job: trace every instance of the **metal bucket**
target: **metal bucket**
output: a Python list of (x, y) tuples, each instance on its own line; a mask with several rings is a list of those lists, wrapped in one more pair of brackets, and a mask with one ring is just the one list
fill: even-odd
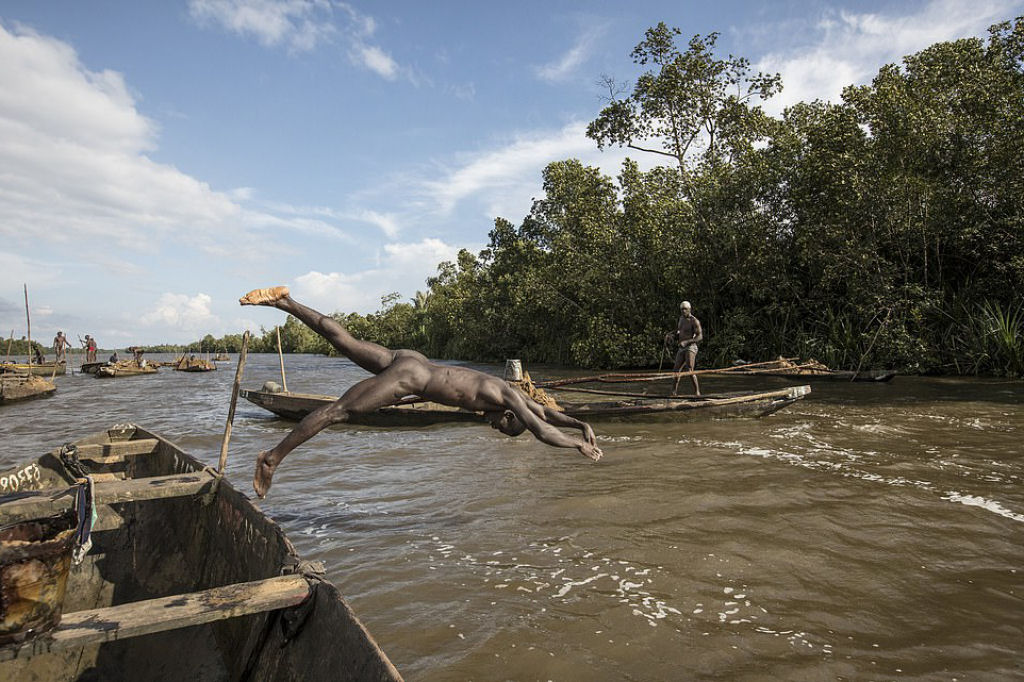
[(507, 359), (505, 368), (504, 377), (505, 381), (522, 381), (523, 379), (522, 365), (520, 359)]
[(24, 521), (0, 528), (0, 645), (26, 640), (53, 629), (60, 621), (75, 538), (77, 515), (72, 509), (62, 514), (47, 518)]

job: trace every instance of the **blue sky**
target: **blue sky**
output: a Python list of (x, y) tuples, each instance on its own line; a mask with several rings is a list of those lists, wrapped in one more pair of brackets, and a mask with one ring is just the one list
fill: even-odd
[(452, 260), (460, 248), (481, 249), (497, 216), (519, 223), (540, 191), (541, 171), (548, 162), (575, 157), (615, 176), (625, 156), (622, 150), (599, 151), (582, 131), (602, 108), (602, 75), (629, 82), (638, 74), (628, 55), (648, 28), (662, 21), (688, 35), (720, 32), (719, 53), (748, 57), (756, 69), (782, 73), (784, 92), (765, 107), (774, 112), (799, 100), (836, 99), (845, 84), (868, 82), (880, 67), (941, 40), (984, 34), (989, 25), (1024, 13), (1024, 0), (857, 2), (648, 1), (616, 2), (335, 2), (331, 0), (181, 0), (176, 2), (0, 0), (0, 334), (25, 335), (22, 285), (28, 283), (34, 337), (48, 342), (59, 328), (74, 338), (91, 332), (107, 348), (141, 343), (178, 342), (281, 323), (277, 311), (238, 307), (237, 297), (254, 287), (287, 283), (296, 297), (324, 311), (372, 312), (389, 291), (410, 299), (443, 260)]

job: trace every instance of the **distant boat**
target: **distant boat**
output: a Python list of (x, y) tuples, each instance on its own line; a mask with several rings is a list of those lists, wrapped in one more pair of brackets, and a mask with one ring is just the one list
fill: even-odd
[(96, 361), (92, 362), (87, 362), (83, 363), (80, 367), (80, 373), (87, 374), (95, 374), (99, 367), (103, 366), (107, 364), (106, 362), (101, 362)]
[(7, 373), (0, 376), (0, 404), (4, 404), (41, 397), (48, 397), (56, 393), (57, 387), (55, 383), (40, 377), (28, 374)]
[(221, 352), (214, 356), (213, 361), (224, 362), (230, 361), (230, 357), (227, 353)]
[[(401, 681), (400, 675), (332, 583), (324, 578), (323, 567), (303, 562), (281, 528), (219, 474), (160, 435), (123, 423), (0, 473), (0, 560), (18, 569), (0, 571), (4, 597), (0, 614), (0, 680), (278, 680)], [(81, 490), (79, 464), (91, 474), (93, 508), (92, 545), (79, 566), (70, 566), (73, 543), (60, 538), (76, 528), (75, 497), (65, 493)], [(31, 571), (21, 567), (33, 552)]]
[(0, 363), (0, 374), (7, 373), (14, 373), (31, 374), (37, 376), (49, 377), (55, 375), (62, 375), (66, 374), (66, 360), (58, 363), (52, 362), (47, 362), (40, 364), (14, 363)]
[(158, 372), (157, 368), (147, 364), (146, 366), (142, 367), (137, 366), (133, 361), (124, 361), (114, 364), (105, 364), (97, 368), (93, 375), (97, 378), (113, 378), (133, 376), (150, 374), (154, 374)]
[(185, 372), (202, 372), (215, 371), (217, 368), (213, 362), (205, 359), (192, 357), (187, 358), (184, 355), (173, 363), (174, 370)]

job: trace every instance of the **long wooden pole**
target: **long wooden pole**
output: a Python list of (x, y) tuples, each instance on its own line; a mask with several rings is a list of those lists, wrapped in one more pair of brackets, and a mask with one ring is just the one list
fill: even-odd
[(243, 373), (247, 355), (248, 344), (250, 335), (247, 329), (242, 336), (242, 344), (232, 390), (228, 415), (221, 447), (218, 469), (218, 474), (222, 475), (226, 466), (229, 443), (241, 380)]
[(31, 329), (27, 288), (27, 282), (24, 286), (24, 291), (26, 315), (27, 324), (28, 352), (27, 364), (31, 365), (32, 342), (31, 339)]
[(279, 324), (276, 328), (277, 340), (277, 345), (279, 356), (280, 368), (284, 392), (288, 392), (283, 359), (283, 354), (280, 332), (280, 328)]
[[(744, 373), (749, 369), (751, 374), (760, 371), (771, 371), (776, 368), (765, 366), (779, 364), (779, 360), (752, 363), (725, 368), (714, 368), (701, 370), (655, 373), (648, 372), (626, 373), (608, 373), (597, 375), (540, 382), (536, 382), (535, 386), (539, 388), (552, 388), (565, 385), (594, 382), (613, 383), (635, 383), (663, 380), (696, 375), (713, 374), (731, 374)], [(803, 367), (803, 365), (797, 365), (785, 369), (795, 369)], [(793, 359), (782, 358), (787, 362)]]

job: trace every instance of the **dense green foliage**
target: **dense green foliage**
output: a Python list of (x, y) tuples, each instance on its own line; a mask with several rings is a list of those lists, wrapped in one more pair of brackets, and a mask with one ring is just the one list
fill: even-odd
[[(456, 263), (443, 263), (411, 305), (389, 296), (376, 314), (339, 316), (355, 335), (395, 347), (414, 347), (433, 357), (498, 361), (515, 356), (525, 361), (608, 368), (658, 365), (665, 332), (674, 327), (680, 299), (691, 300), (705, 330), (701, 365), (721, 365), (738, 358), (761, 360), (783, 355), (817, 359), (837, 368), (889, 366), (909, 371), (1020, 374), (1024, 371), (1024, 115), (1024, 17), (992, 27), (987, 40), (972, 38), (937, 44), (881, 69), (870, 85), (846, 88), (840, 103), (803, 102), (772, 118), (759, 105), (783, 87), (777, 75), (752, 73), (745, 59), (715, 57), (716, 35), (693, 37), (683, 49), (675, 44), (680, 32), (660, 25), (649, 30), (631, 57), (646, 70), (628, 94), (609, 80), (609, 101), (587, 130), (598, 146), (621, 145), (668, 163), (644, 173), (630, 160), (613, 179), (572, 159), (551, 162), (543, 172), (544, 195), (518, 225), (498, 217), (481, 254), (460, 253)], [(290, 318), (282, 335), (285, 351), (324, 352), (324, 343)], [(276, 351), (276, 338), (264, 333), (253, 348)]]

